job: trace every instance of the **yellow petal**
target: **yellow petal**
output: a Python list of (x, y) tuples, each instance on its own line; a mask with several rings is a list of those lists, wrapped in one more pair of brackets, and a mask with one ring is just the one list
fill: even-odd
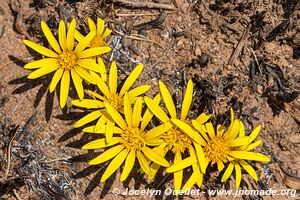
[(238, 134), (239, 132), (239, 128), (240, 124), (238, 119), (235, 119), (233, 122), (231, 127), (224, 133), (224, 137), (227, 139), (231, 139), (235, 138)]
[(96, 165), (107, 161), (111, 159), (121, 152), (124, 148), (124, 146), (122, 145), (119, 145), (115, 146), (107, 150), (95, 158), (90, 161), (89, 164), (92, 165)]
[(50, 29), (47, 24), (43, 21), (41, 23), (41, 27), (43, 32), (52, 48), (59, 54), (62, 52), (59, 45), (57, 41), (53, 35)]
[(169, 113), (172, 118), (177, 118), (176, 111), (176, 109), (171, 95), (164, 83), (161, 81), (159, 81), (160, 93), (165, 103), (167, 109)]
[(63, 20), (61, 20), (59, 24), (58, 32), (59, 42), (61, 47), (63, 51), (66, 51), (67, 49), (66, 32), (66, 29), (65, 24)]
[(64, 70), (63, 68), (58, 68), (54, 74), (54, 75), (51, 81), (49, 89), (50, 93), (52, 93), (55, 89), (57, 85), (63, 74)]
[(60, 90), (60, 105), (62, 109), (65, 105), (66, 104), (69, 92), (70, 80), (70, 74), (69, 70), (65, 70), (62, 76)]
[[(100, 129), (96, 129), (95, 126), (90, 126), (85, 128), (81, 131), (89, 133), (101, 134), (105, 134), (106, 132), (106, 126), (102, 126)], [(115, 126), (113, 132), (116, 134), (120, 134), (124, 132), (123, 130)]]
[(107, 121), (106, 130), (106, 138), (107, 142), (111, 142), (110, 141), (112, 137), (114, 132), (115, 123), (113, 121), (109, 120)]
[(79, 66), (75, 66), (73, 69), (75, 70), (80, 77), (93, 84), (96, 84), (96, 82), (92, 77), (88, 71), (83, 68)]
[(235, 158), (243, 159), (245, 160), (249, 160), (265, 162), (269, 162), (270, 160), (271, 159), (266, 156), (262, 154), (254, 152), (240, 151), (231, 151), (230, 150), (229, 155)]
[(192, 80), (189, 80), (187, 86), (185, 94), (182, 105), (181, 116), (180, 120), (185, 120), (189, 111), (192, 101), (193, 93), (193, 84)]
[(211, 115), (206, 115), (205, 113), (201, 113), (197, 118), (196, 121), (197, 121), (201, 124), (202, 124), (206, 123), (209, 119)]
[(84, 36), (77, 30), (75, 30), (75, 35), (74, 36), (77, 41), (80, 42), (83, 40), (84, 40)]
[(222, 171), (224, 167), (224, 163), (220, 160), (217, 160), (217, 164), (218, 170), (220, 173)]
[(228, 166), (221, 179), (221, 182), (225, 182), (230, 176), (232, 173), (234, 168), (234, 164), (230, 162)]
[(101, 79), (100, 78), (97, 82), (97, 85), (100, 90), (107, 98), (111, 96), (111, 94), (107, 86), (103, 80)]
[(107, 27), (102, 35), (103, 38), (105, 38), (111, 34), (112, 30), (108, 28)]
[(164, 140), (162, 139), (156, 138), (152, 138), (154, 139), (148, 139), (145, 141), (148, 146), (158, 146), (162, 144), (163, 142), (164, 144)]
[(71, 76), (76, 90), (78, 95), (79, 99), (82, 100), (84, 96), (84, 92), (82, 82), (82, 80), (78, 74), (72, 69), (70, 70), (71, 72)]
[(128, 95), (129, 94), (125, 93), (124, 102), (124, 112), (126, 123), (127, 123), (129, 127), (132, 127), (133, 126), (132, 117), (132, 110)]
[(153, 114), (163, 122), (165, 122), (169, 121), (169, 118), (168, 117), (160, 107), (150, 98), (146, 96), (145, 95), (144, 100), (147, 106)]
[[(174, 172), (174, 187), (175, 191), (177, 191), (181, 189), (183, 176), (183, 170), (179, 170), (179, 171)], [(182, 161), (181, 153), (180, 152), (177, 152), (175, 153), (174, 164), (180, 163), (178, 162)]]
[(142, 149), (142, 151), (149, 159), (158, 164), (165, 167), (169, 167), (170, 165), (168, 161), (163, 158), (160, 154), (146, 146)]
[(155, 127), (148, 131), (147, 132), (145, 135), (145, 138), (146, 140), (151, 139), (158, 137), (169, 130), (173, 127), (173, 126), (174, 125), (169, 122), (165, 122), (167, 123), (164, 123), (160, 125)]
[(106, 102), (104, 102), (105, 107), (110, 115), (113, 119), (120, 127), (121, 128), (124, 130), (127, 128), (127, 125), (122, 117), (116, 109), (110, 104)]
[[(104, 111), (100, 118), (98, 120), (95, 126), (95, 131), (102, 128), (107, 122), (108, 121), (108, 117), (105, 115), (107, 115), (106, 111)], [(105, 132), (106, 134), (106, 129)]]
[(120, 153), (111, 161), (106, 170), (102, 176), (100, 182), (104, 182), (106, 180), (121, 166), (128, 154), (128, 150), (126, 149), (125, 149)]
[(238, 161), (240, 164), (247, 172), (255, 181), (258, 181), (258, 177), (256, 172), (251, 165), (247, 163), (248, 162), (242, 160), (238, 160)]
[(23, 40), (23, 43), (37, 52), (45, 56), (53, 58), (57, 58), (58, 56), (58, 54), (51, 50), (47, 48), (33, 42), (28, 40)]
[(255, 148), (261, 144), (262, 144), (262, 140), (259, 140), (249, 145), (246, 149), (246, 151), (249, 151)]
[[(77, 62), (78, 65), (83, 68), (94, 71), (99, 73), (103, 73), (103, 71), (101, 71), (101, 69), (99, 65), (97, 64), (95, 59), (78, 59)], [(94, 81), (95, 83), (95, 80)]]
[(121, 175), (120, 180), (122, 182), (127, 179), (128, 176), (133, 168), (135, 161), (135, 159), (136, 155), (134, 150), (131, 150), (128, 155), (126, 159), (124, 167)]
[(237, 163), (239, 162), (236, 162), (234, 163), (236, 175), (236, 188), (238, 188), (241, 182), (241, 169), (239, 164)]
[(200, 133), (205, 140), (208, 141), (210, 140), (207, 135), (203, 129), (201, 123), (200, 125), (199, 121), (195, 120), (192, 120), (192, 124), (195, 129), (200, 132)]
[(117, 66), (115, 61), (113, 61), (110, 68), (109, 77), (109, 87), (110, 91), (112, 94), (116, 94), (117, 90), (118, 81), (117, 76), (118, 78)]
[(211, 122), (205, 124), (206, 126), (207, 131), (209, 135), (209, 136), (211, 139), (215, 137), (215, 133), (214, 128)]
[(46, 66), (38, 69), (31, 73), (26, 77), (29, 79), (35, 79), (50, 73), (58, 69), (59, 67), (58, 63), (57, 65)]
[(49, 66), (53, 65), (57, 65), (57, 59), (53, 58), (45, 58), (43, 59), (42, 59), (28, 63), (23, 67), (26, 69), (35, 69)]
[(206, 143), (202, 137), (201, 138), (200, 134), (193, 129), (189, 125), (182, 121), (177, 119), (171, 119), (172, 123), (173, 123), (178, 127), (184, 132), (197, 143), (198, 143), (204, 146), (206, 145)]
[(147, 161), (143, 155), (140, 151), (135, 152), (137, 153), (137, 157), (142, 170), (148, 175), (150, 174), (150, 169), (149, 165)]
[[(144, 130), (147, 125), (148, 125), (151, 120), (153, 116), (153, 113), (148, 109), (147, 108), (142, 119), (142, 120), (140, 128), (142, 130)], [(159, 94), (155, 96), (153, 100), (155, 102), (153, 103), (159, 104), (159, 103), (161, 99), (160, 100), (160, 96)], [(132, 90), (129, 92), (128, 93), (129, 97), (131, 95), (129, 95)]]
[(205, 174), (206, 173), (206, 169), (208, 164), (208, 162), (206, 162), (206, 159), (205, 154), (203, 148), (199, 144), (194, 142), (195, 149), (198, 160), (200, 166), (201, 172)]
[(129, 97), (132, 98), (139, 96), (147, 92), (151, 87), (150, 85), (141, 85), (143, 86), (139, 86), (129, 91), (128, 92)]
[(134, 105), (132, 116), (132, 120), (133, 126), (134, 127), (138, 128), (141, 121), (141, 119), (142, 105), (143, 101), (141, 97), (139, 97), (136, 101)]
[(199, 169), (194, 171), (193, 172), (191, 176), (185, 184), (182, 189), (182, 191), (186, 191), (192, 188), (195, 183), (203, 176), (200, 171)]
[(91, 108), (103, 108), (104, 106), (103, 102), (99, 101), (100, 100), (88, 99), (85, 99), (81, 100), (74, 100), (73, 99), (72, 104), (78, 107), (86, 108), (90, 109)]
[(99, 118), (102, 114), (99, 110), (95, 110), (97, 111), (94, 111), (88, 114), (79, 120), (74, 124), (74, 128), (77, 128), (87, 124)]
[(97, 62), (101, 71), (101, 77), (104, 82), (106, 82), (107, 76), (106, 66), (105, 65), (102, 58), (101, 57), (97, 57)]
[(225, 129), (226, 128), (222, 125), (218, 125), (217, 128), (217, 135), (218, 137), (222, 137), (224, 133)]
[(67, 49), (70, 51), (72, 51), (74, 47), (74, 41), (75, 43), (74, 39), (75, 39), (74, 37), (75, 33), (76, 23), (75, 19), (73, 19), (70, 24), (67, 34), (67, 41), (66, 39)]
[[(84, 37), (79, 42), (75, 49), (75, 52), (78, 53), (82, 52), (90, 43), (94, 37), (96, 33), (97, 32), (93, 31), (89, 33)], [(75, 31), (75, 35), (76, 37), (76, 33)]]
[(94, 22), (91, 18), (88, 18), (88, 24), (90, 31), (92, 31), (96, 32), (97, 28), (96, 30), (96, 26)]
[(243, 124), (242, 121), (239, 121), (240, 124), (239, 129), (240, 129), (239, 132), (239, 137), (244, 137), (245, 135), (245, 129)]
[(112, 50), (111, 49), (110, 47), (96, 47), (94, 48), (90, 48), (85, 50), (78, 53), (78, 58), (87, 58), (97, 56), (108, 52)]
[(250, 138), (250, 139), (249, 143), (253, 142), (256, 138), (260, 132), (261, 128), (261, 125), (260, 125), (256, 127), (249, 136)]
[(235, 139), (229, 141), (231, 142), (227, 143), (230, 145), (228, 146), (235, 147), (236, 147), (248, 144), (250, 139), (248, 136), (244, 136), (246, 137), (239, 137)]
[(109, 143), (107, 143), (105, 138), (95, 140), (86, 144), (81, 148), (85, 150), (94, 149), (98, 149), (106, 147), (112, 146), (118, 143), (121, 143), (119, 142), (123, 139), (120, 137), (113, 137)]
[(139, 76), (141, 73), (144, 67), (143, 64), (139, 64), (139, 65), (135, 67), (135, 68), (132, 72), (127, 78), (124, 83), (119, 94), (121, 96), (123, 96), (133, 84)]
[(104, 20), (100, 19), (102, 18), (97, 18), (97, 28), (96, 26), (97, 30), (97, 35), (102, 35), (102, 34), (104, 30), (105, 23)]
[(177, 163), (166, 169), (167, 174), (168, 173), (171, 173), (179, 171), (184, 169), (188, 167), (197, 162), (197, 158), (195, 157), (189, 157), (187, 158), (186, 158)]

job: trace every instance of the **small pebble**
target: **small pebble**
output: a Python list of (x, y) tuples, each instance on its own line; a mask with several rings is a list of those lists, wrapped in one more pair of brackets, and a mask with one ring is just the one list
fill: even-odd
[(259, 94), (263, 94), (263, 86), (259, 85), (256, 87), (256, 92)]

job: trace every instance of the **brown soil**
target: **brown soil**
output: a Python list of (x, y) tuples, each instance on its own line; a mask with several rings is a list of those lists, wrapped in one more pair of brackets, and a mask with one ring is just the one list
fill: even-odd
[[(83, 33), (87, 31), (86, 19), (100, 17), (106, 20), (114, 32), (108, 41), (114, 52), (106, 57), (118, 61), (120, 78), (124, 79), (138, 62), (144, 63), (145, 68), (136, 85), (147, 83), (153, 86), (148, 95), (153, 95), (158, 91), (157, 80), (163, 80), (175, 94), (180, 103), (182, 99), (182, 92), (188, 79), (193, 79), (195, 86), (195, 93), (191, 117), (205, 111), (211, 113), (215, 124), (228, 118), (228, 109), (233, 107), (248, 131), (260, 123), (263, 127), (260, 137), (265, 144), (256, 150), (273, 158), (269, 164), (256, 164), (260, 180), (257, 184), (245, 175), (241, 188), (258, 189), (282, 189), (299, 187), (300, 165), (300, 138), (299, 134), (300, 112), (300, 31), (300, 3), (296, 0), (274, 0), (240, 1), (221, 0), (209, 1), (160, 0), (152, 2), (173, 6), (175, 10), (144, 8), (136, 8), (108, 0), (75, 1), (71, 0), (3, 0), (0, 6), (0, 136), (0, 199), (11, 199), (106, 199), (150, 199), (144, 196), (132, 197), (112, 194), (112, 188), (120, 188), (122, 192), (128, 187), (132, 189), (151, 188), (161, 189), (173, 186), (170, 178), (159, 178), (153, 183), (148, 184), (137, 168), (131, 179), (123, 184), (119, 182), (119, 172), (104, 184), (98, 183), (104, 166), (89, 167), (87, 161), (96, 154), (79, 149), (91, 136), (71, 128), (75, 121), (83, 116), (83, 112), (71, 106), (71, 97), (65, 110), (60, 109), (57, 94), (49, 94), (48, 87), (51, 76), (35, 80), (27, 80), (28, 70), (23, 69), (24, 64), (40, 57), (21, 42), (25, 38), (47, 45), (40, 29), (40, 20), (46, 21), (51, 28), (56, 31), (59, 19), (69, 20), (75, 17)], [(201, 187), (202, 190), (228, 188), (234, 189), (234, 181), (230, 180), (227, 184), (221, 184), (218, 175), (212, 174)], [(284, 167), (294, 181), (291, 185), (287, 184), (284, 173), (280, 170), (278, 162)], [(142, 41), (119, 35), (121, 33), (132, 36), (138, 35), (147, 37), (149, 41)], [(201, 192), (200, 198), (214, 199), (220, 197), (212, 197)], [(261, 197), (267, 199), (286, 199), (286, 196)], [(156, 199), (175, 198), (174, 196), (155, 196)], [(244, 199), (261, 198), (258, 196), (243, 196)], [(8, 165), (10, 171), (5, 178)]]

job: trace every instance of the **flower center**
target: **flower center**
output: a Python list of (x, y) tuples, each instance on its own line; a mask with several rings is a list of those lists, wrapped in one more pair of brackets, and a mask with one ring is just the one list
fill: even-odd
[(131, 150), (139, 150), (143, 149), (146, 144), (144, 139), (143, 139), (145, 135), (145, 132), (137, 128), (127, 128), (121, 136), (122, 138), (121, 144), (122, 143), (126, 149)]
[(218, 161), (225, 161), (228, 155), (228, 153), (230, 150), (228, 143), (224, 138), (220, 137), (215, 137), (211, 139), (204, 148), (205, 154), (212, 162), (212, 164), (216, 163)]
[(123, 105), (123, 100), (116, 94), (111, 94), (111, 96), (107, 98), (107, 100), (114, 108), (120, 112)]
[(72, 51), (66, 51), (59, 55), (58, 60), (58, 62), (61, 68), (69, 70), (76, 66), (77, 64), (77, 58), (78, 60), (76, 53)]
[(102, 37), (98, 35), (96, 35), (92, 40), (90, 43), (90, 47), (98, 47), (105, 46), (105, 43)]
[(179, 151), (183, 153), (191, 144), (192, 143), (190, 137), (176, 128), (172, 128), (161, 136), (168, 145), (169, 149), (170, 149), (175, 153)]

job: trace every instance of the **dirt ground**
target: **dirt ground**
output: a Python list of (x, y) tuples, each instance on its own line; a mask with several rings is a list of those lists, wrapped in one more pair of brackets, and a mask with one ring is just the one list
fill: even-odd
[[(67, 21), (73, 18), (77, 18), (78, 28), (83, 32), (87, 32), (87, 17), (94, 19), (100, 17), (107, 21), (110, 28), (114, 31), (108, 42), (113, 49), (106, 57), (108, 61), (113, 59), (118, 62), (120, 78), (124, 79), (138, 62), (142, 62), (146, 66), (136, 85), (147, 83), (152, 85), (149, 95), (154, 95), (158, 90), (157, 80), (163, 80), (174, 93), (179, 105), (188, 79), (193, 79), (195, 86), (193, 105), (190, 116), (193, 117), (202, 112), (210, 112), (215, 124), (229, 119), (228, 110), (233, 106), (237, 116), (242, 119), (248, 132), (258, 124), (262, 124), (263, 128), (259, 137), (263, 140), (263, 145), (256, 150), (273, 158), (269, 164), (259, 164), (255, 166), (259, 175), (259, 180), (257, 184), (245, 174), (241, 189), (300, 189), (300, 137), (299, 133), (300, 111), (300, 2), (296, 0), (259, 0), (255, 1), (221, 0), (156, 0), (150, 1), (100, 0), (2, 0), (0, 6), (0, 188), (0, 199), (175, 199), (175, 196), (157, 196), (153, 197), (117, 195), (112, 194), (113, 187), (125, 192), (125, 188), (138, 189), (149, 188), (162, 190), (172, 186), (171, 177), (157, 178), (154, 183), (148, 183), (136, 168), (131, 178), (123, 184), (119, 182), (119, 172), (104, 184), (98, 183), (105, 165), (89, 167), (86, 161), (98, 154), (79, 149), (91, 136), (71, 127), (83, 115), (83, 111), (72, 106), (69, 98), (67, 108), (60, 110), (57, 94), (49, 94), (48, 88), (52, 75), (35, 80), (25, 79), (30, 71), (22, 68), (25, 63), (40, 58), (37, 54), (26, 48), (22, 42), (25, 38), (47, 45), (45, 39), (41, 33), (40, 23), (43, 19), (55, 32), (60, 18)], [(204, 191), (211, 189), (234, 189), (234, 179), (223, 185), (219, 177), (213, 173), (210, 177), (205, 177), (205, 182), (200, 189)], [(202, 192), (199, 196), (188, 196), (183, 199), (228, 199), (228, 197), (210, 196)], [(241, 199), (287, 199), (287, 196), (242, 196)]]

